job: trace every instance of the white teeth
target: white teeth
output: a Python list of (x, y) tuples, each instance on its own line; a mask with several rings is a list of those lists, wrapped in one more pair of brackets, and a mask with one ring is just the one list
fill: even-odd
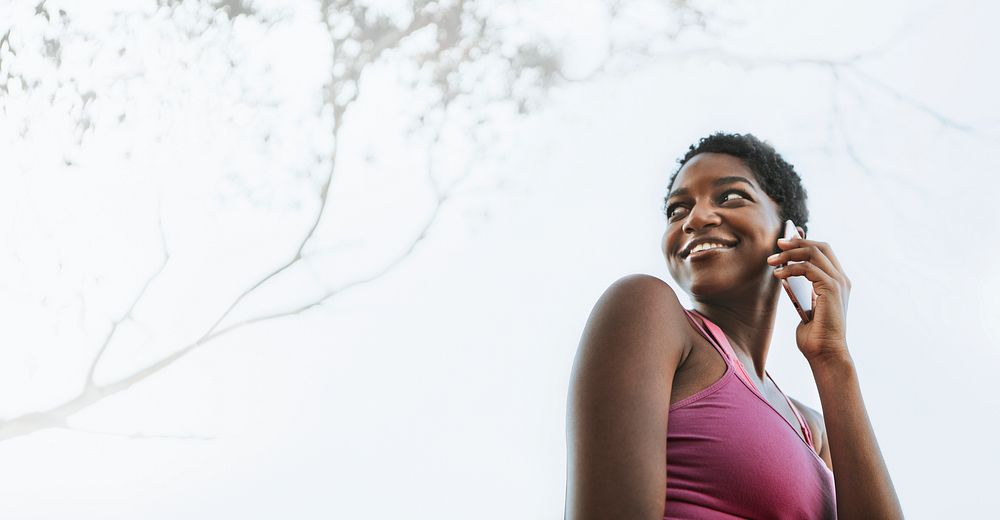
[(690, 253), (691, 254), (704, 250), (709, 249), (727, 247), (722, 244), (716, 243), (703, 243), (699, 244), (692, 249)]

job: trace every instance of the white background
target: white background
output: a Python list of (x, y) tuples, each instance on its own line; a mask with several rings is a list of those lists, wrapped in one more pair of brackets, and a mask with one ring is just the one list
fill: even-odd
[[(830, 242), (852, 281), (848, 335), (872, 421), (907, 518), (987, 518), (1000, 451), (991, 435), (999, 425), (994, 387), (1000, 340), (997, 147), (1000, 130), (994, 3), (982, 2), (748, 2), (707, 5), (708, 29), (691, 31), (660, 54), (581, 81), (561, 83), (529, 114), (487, 121), (496, 139), (479, 149), (459, 139), (431, 151), (444, 176), (467, 170), (471, 176), (441, 205), (427, 234), (406, 254), (434, 207), (426, 170), (427, 145), (402, 130), (411, 94), (392, 79), (391, 65), (362, 79), (361, 94), (347, 116), (328, 208), (304, 261), (243, 302), (231, 317), (233, 322), (306, 303), (328, 288), (393, 269), (299, 314), (239, 327), (125, 390), (68, 415), (66, 427), (44, 428), (0, 441), (0, 516), (7, 518), (533, 518), (562, 519), (566, 476), (565, 405), (571, 366), (587, 315), (608, 284), (629, 273), (650, 273), (672, 283), (659, 249), (666, 182), (687, 145), (716, 130), (751, 132), (775, 145), (802, 175), (810, 200), (809, 238)], [(196, 340), (235, 297), (292, 255), (317, 206), (318, 151), (330, 145), (318, 95), (330, 46), (309, 2), (286, 3), (287, 21), (270, 26), (240, 22), (216, 40), (174, 38), (152, 5), (116, 3), (81, 7), (65, 2), (72, 24), (65, 34), (63, 69), (48, 79), (96, 91), (89, 134), (72, 131), (74, 91), (49, 99), (7, 91), (0, 131), (0, 308), (0, 417), (20, 423), (77, 395), (98, 346), (169, 252), (165, 266), (118, 332), (94, 375), (100, 383), (135, 371)], [(598, 3), (530, 2), (517, 9), (565, 45), (569, 74), (585, 77), (601, 60), (594, 38), (606, 30)], [(818, 409), (820, 403), (807, 366), (794, 345), (795, 312), (783, 301), (767, 367), (785, 392)], [(5, 25), (31, 35), (33, 2), (4, 6)], [(105, 62), (74, 68), (73, 54), (89, 48)], [(129, 13), (125, 25), (112, 25), (113, 13)], [(127, 52), (101, 54), (118, 44)]]

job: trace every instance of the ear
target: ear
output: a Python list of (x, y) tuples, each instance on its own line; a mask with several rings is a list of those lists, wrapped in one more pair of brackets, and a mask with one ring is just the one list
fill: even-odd
[(801, 237), (804, 239), (806, 238), (806, 234), (804, 229), (800, 226), (796, 226), (796, 228)]

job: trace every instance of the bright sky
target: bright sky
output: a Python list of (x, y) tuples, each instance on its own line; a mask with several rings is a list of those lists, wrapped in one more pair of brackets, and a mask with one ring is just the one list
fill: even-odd
[[(751, 132), (773, 143), (800, 172), (810, 197), (810, 238), (831, 243), (852, 281), (849, 340), (872, 421), (908, 519), (983, 518), (991, 495), (1000, 448), (983, 435), (1000, 427), (991, 383), (1000, 355), (1000, 267), (994, 196), (1000, 186), (990, 154), (1000, 140), (995, 3), (982, 2), (795, 3), (746, 2), (721, 9), (708, 34), (688, 34), (668, 56), (634, 69), (560, 87), (530, 117), (492, 120), (497, 137), (480, 151), (453, 134), (433, 158), (443, 179), (470, 168), (471, 176), (443, 206), (433, 227), (404, 262), (376, 282), (356, 287), (301, 315), (243, 327), (124, 392), (69, 417), (71, 429), (50, 429), (0, 442), (0, 517), (37, 519), (80, 518), (562, 518), (566, 475), (565, 406), (571, 365), (587, 315), (606, 286), (629, 273), (649, 273), (674, 285), (658, 248), (664, 225), (661, 202), (674, 161), (697, 138), (717, 130)], [(109, 49), (125, 43), (122, 59), (70, 74), (101, 92), (93, 137), (78, 148), (62, 137), (64, 111), (10, 97), (0, 129), (0, 152), (10, 166), (0, 177), (1, 239), (11, 247), (0, 259), (0, 304), (9, 320), (0, 335), (0, 416), (8, 418), (59, 404), (76, 392), (103, 337), (162, 259), (158, 215), (170, 253), (166, 268), (95, 374), (101, 382), (126, 374), (197, 338), (236, 294), (291, 255), (316, 204), (316, 151), (329, 144), (316, 113), (326, 44), (306, 2), (284, 2), (291, 21), (266, 29), (239, 25), (209, 54), (137, 17), (103, 37)], [(392, 70), (374, 72), (348, 117), (329, 211), (307, 261), (238, 309), (234, 321), (297, 305), (328, 288), (375, 273), (407, 249), (432, 209), (425, 146), (405, 139), (399, 115), (412, 108), (414, 94), (394, 84)], [(581, 6), (579, 23), (559, 21), (566, 3), (536, 1), (520, 13), (567, 44), (572, 72), (585, 76), (600, 51), (591, 35), (606, 33), (596, 8)], [(767, 368), (785, 392), (818, 409), (820, 403), (807, 366), (794, 344), (795, 311), (783, 302)], [(111, 83), (100, 72), (131, 68), (135, 77)], [(107, 27), (108, 14), (94, 8), (86, 27)], [(21, 136), (17, 122), (30, 120), (33, 130)], [(234, 73), (223, 66), (229, 57), (242, 64)], [(123, 111), (130, 124), (111, 124)]]

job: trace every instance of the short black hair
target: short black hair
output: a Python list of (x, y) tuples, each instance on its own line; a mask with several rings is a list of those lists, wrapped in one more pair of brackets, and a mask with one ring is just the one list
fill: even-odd
[[(724, 153), (741, 159), (751, 171), (762, 188), (780, 207), (780, 217), (782, 221), (790, 219), (808, 232), (807, 224), (808, 220), (807, 194), (793, 166), (784, 160), (774, 147), (751, 134), (726, 133), (718, 132), (699, 139), (698, 145), (691, 145), (683, 157), (679, 159), (677, 168), (670, 178), (668, 185), (668, 194), (678, 173), (691, 158), (702, 153)], [(666, 198), (663, 211), (666, 212)]]

